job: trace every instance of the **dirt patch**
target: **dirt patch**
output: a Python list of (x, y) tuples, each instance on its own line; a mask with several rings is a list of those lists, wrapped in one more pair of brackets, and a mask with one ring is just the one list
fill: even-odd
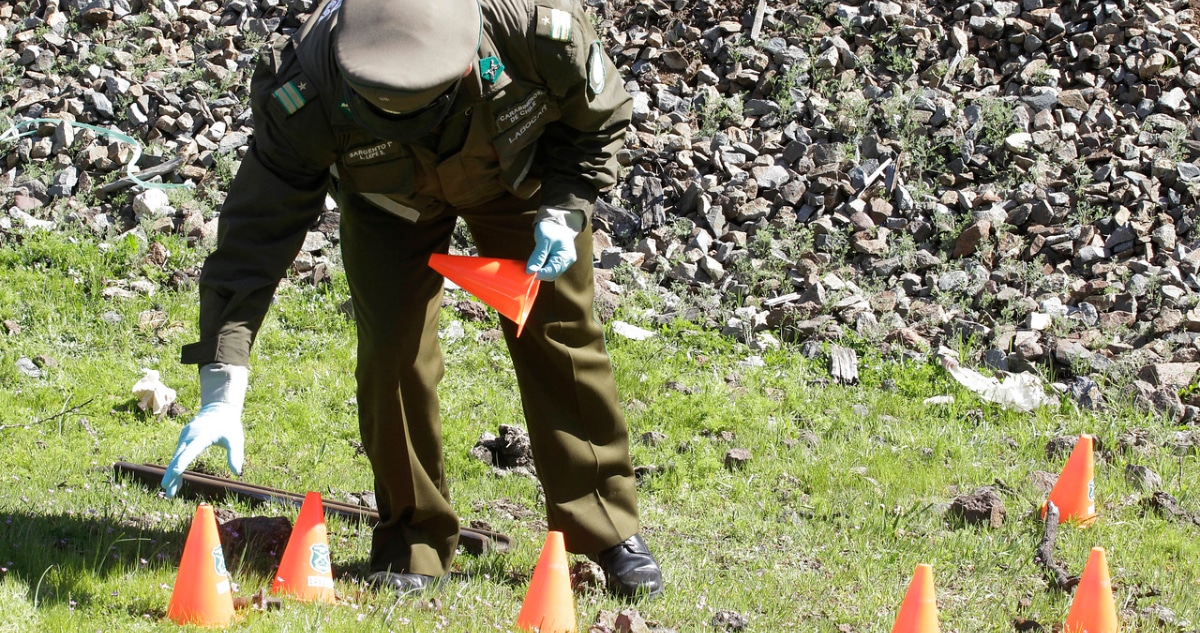
[(993, 528), (998, 528), (1003, 525), (1006, 515), (1006, 510), (1003, 500), (993, 487), (982, 487), (972, 493), (960, 496), (954, 499), (946, 513), (951, 522), (963, 525), (986, 525)]

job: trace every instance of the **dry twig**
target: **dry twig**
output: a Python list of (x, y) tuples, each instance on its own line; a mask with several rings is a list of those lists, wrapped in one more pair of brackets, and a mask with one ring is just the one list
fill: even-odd
[(0, 431), (3, 431), (16, 428), (27, 428), (39, 425), (73, 413), (78, 411), (92, 402), (95, 398), (91, 398), (75, 407), (67, 408), (67, 404), (70, 402), (71, 396), (68, 396), (63, 405), (63, 409), (58, 413), (43, 419), (36, 420), (27, 424), (16, 424), (0, 425)]
[(1045, 519), (1043, 538), (1035, 552), (1035, 560), (1044, 570), (1048, 580), (1053, 587), (1064, 592), (1071, 592), (1081, 579), (1077, 576), (1071, 576), (1063, 565), (1054, 560), (1053, 552), (1059, 524), (1060, 510), (1051, 502), (1047, 502), (1047, 509)]

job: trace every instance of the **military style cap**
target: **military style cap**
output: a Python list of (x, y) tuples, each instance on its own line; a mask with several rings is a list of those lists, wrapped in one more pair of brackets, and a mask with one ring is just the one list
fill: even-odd
[(381, 138), (403, 141), (415, 139), (436, 127), (449, 111), (464, 71), (474, 64), (480, 40), (482, 25), (478, 0), (343, 0), (334, 34), (334, 57), (346, 83), (346, 102), (356, 121)]

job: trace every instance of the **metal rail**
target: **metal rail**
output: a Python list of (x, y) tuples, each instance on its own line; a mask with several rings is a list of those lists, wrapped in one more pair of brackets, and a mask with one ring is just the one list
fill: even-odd
[[(189, 470), (183, 472), (180, 492), (185, 498), (216, 499), (232, 497), (258, 502), (271, 502), (300, 507), (305, 499), (302, 495), (268, 487), (244, 483)], [(510, 549), (511, 539), (503, 534), (485, 529), (460, 527), (459, 543), (469, 554), (478, 555), (490, 552), (504, 553)], [(165, 467), (154, 464), (136, 464), (125, 462), (117, 462), (112, 465), (116, 476), (131, 477), (156, 490), (165, 473)], [(372, 525), (379, 521), (378, 511), (338, 501), (322, 499), (323, 508), (327, 516), (334, 515), (349, 519), (366, 521)]]

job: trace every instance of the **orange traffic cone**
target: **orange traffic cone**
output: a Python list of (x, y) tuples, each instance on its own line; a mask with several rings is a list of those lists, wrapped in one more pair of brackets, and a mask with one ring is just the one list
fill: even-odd
[(1104, 548), (1093, 546), (1083, 573), (1065, 623), (1064, 633), (1118, 633), (1119, 627)]
[[(1060, 511), (1059, 523), (1073, 520), (1078, 521), (1081, 527), (1091, 524), (1096, 518), (1095, 509), (1093, 447), (1093, 441), (1090, 435), (1082, 434), (1071, 453), (1063, 470), (1049, 496), (1048, 501), (1053, 502)], [(1047, 505), (1043, 504), (1041, 516), (1045, 517)]]
[(542, 633), (574, 633), (576, 629), (576, 618), (567, 557), (562, 532), (550, 531), (536, 566), (516, 623), (517, 629)]
[(525, 272), (525, 262), (507, 259), (459, 256), (436, 253), (430, 256), (429, 265), (434, 269), (518, 325), (517, 333), (518, 337), (533, 306), (540, 283), (536, 276)]
[(939, 633), (939, 628), (932, 568), (930, 564), (918, 564), (892, 629), (892, 633)]
[(284, 594), (303, 601), (319, 601), (331, 603), (335, 601), (334, 582), (332, 576), (330, 551), (320, 495), (315, 492), (307, 492), (295, 525), (290, 536), (271, 588), (272, 593)]
[(226, 569), (213, 508), (210, 504), (200, 503), (197, 509), (186, 540), (183, 554), (167, 611), (167, 616), (176, 623), (183, 625), (189, 624), (207, 627), (225, 627), (233, 621), (234, 611), (231, 583)]

